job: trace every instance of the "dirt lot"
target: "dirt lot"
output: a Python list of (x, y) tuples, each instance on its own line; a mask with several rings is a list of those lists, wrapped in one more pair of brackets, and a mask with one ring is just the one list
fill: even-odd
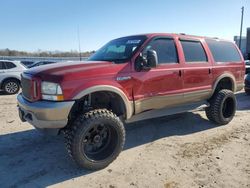
[(0, 187), (105, 187), (109, 188), (122, 187), (161, 187), (165, 188), (178, 187), (235, 187), (239, 188), (250, 187), (250, 97), (241, 92), (237, 94), (238, 104), (238, 110), (236, 116), (232, 122), (226, 126), (216, 127), (206, 119), (204, 112), (188, 113), (144, 121), (132, 124), (128, 124), (126, 127), (127, 132), (125, 148), (115, 162), (103, 170), (97, 171), (87, 171), (78, 169), (68, 156), (65, 150), (62, 137), (58, 137), (46, 136), (33, 129), (28, 123), (21, 123), (17, 113), (15, 96), (8, 96), (0, 95)]

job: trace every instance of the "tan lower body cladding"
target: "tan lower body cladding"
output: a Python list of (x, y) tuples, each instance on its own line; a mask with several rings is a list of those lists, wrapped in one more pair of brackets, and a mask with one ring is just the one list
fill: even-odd
[(185, 93), (181, 94), (170, 95), (162, 96), (157, 96), (135, 101), (135, 114), (138, 114), (145, 111), (155, 109), (159, 109), (168, 107), (172, 107), (177, 106), (183, 104), (191, 103), (200, 101), (205, 100), (211, 97), (212, 93), (212, 89), (210, 90), (205, 90), (190, 92)]

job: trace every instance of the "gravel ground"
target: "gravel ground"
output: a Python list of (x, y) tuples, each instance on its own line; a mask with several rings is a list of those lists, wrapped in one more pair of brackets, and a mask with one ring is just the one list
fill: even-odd
[(64, 147), (63, 139), (60, 135), (56, 137), (43, 135), (27, 123), (23, 123), (19, 120), (16, 108), (16, 96), (8, 96), (0, 95), (0, 187), (98, 187), (102, 188), (131, 187), (161, 187), (165, 188), (180, 187), (223, 187), (227, 188), (232, 187), (239, 188), (250, 187), (250, 96), (246, 96), (243, 92), (237, 93), (238, 106), (238, 110), (234, 119), (230, 124), (223, 126), (217, 127), (208, 121), (204, 112), (187, 113), (166, 117), (148, 120), (126, 125), (126, 144), (124, 150), (114, 162), (105, 169), (98, 171), (89, 171), (78, 169), (68, 156)]

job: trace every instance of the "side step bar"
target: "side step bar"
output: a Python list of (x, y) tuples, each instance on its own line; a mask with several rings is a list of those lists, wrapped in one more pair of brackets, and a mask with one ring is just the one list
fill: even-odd
[(203, 102), (198, 102), (190, 104), (185, 104), (180, 106), (167, 108), (159, 109), (155, 110), (151, 110), (132, 116), (133, 117), (125, 121), (127, 123), (131, 123), (137, 121), (138, 121), (155, 118), (165, 116), (181, 113), (185, 112), (194, 111), (198, 111), (210, 106), (208, 102), (206, 101), (201, 101)]

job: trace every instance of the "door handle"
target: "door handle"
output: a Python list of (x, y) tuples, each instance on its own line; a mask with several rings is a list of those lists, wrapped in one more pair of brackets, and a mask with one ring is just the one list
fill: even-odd
[(211, 74), (211, 68), (209, 68), (209, 74)]
[(180, 69), (179, 71), (179, 75), (181, 78), (182, 74), (182, 71)]
[(177, 74), (180, 78), (182, 75), (182, 71), (180, 70), (178, 71), (174, 71), (173, 74), (175, 74), (177, 77)]

